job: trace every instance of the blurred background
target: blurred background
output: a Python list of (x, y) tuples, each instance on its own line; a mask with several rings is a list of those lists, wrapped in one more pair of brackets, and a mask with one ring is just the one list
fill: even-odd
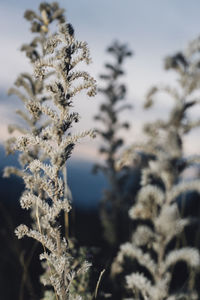
[[(173, 103), (163, 96), (151, 112), (143, 110), (142, 106), (148, 89), (153, 85), (164, 83), (176, 85), (176, 76), (171, 72), (166, 72), (163, 68), (163, 61), (166, 56), (185, 49), (189, 42), (200, 35), (200, 20), (199, 16), (200, 4), (199, 0), (174, 0), (166, 1), (154, 0), (150, 1), (142, 0), (78, 0), (74, 1), (60, 0), (59, 5), (66, 10), (67, 21), (73, 25), (77, 39), (88, 43), (91, 52), (92, 64), (86, 68), (97, 81), (99, 87), (102, 83), (98, 76), (104, 71), (104, 63), (113, 60), (104, 50), (115, 40), (126, 43), (134, 54), (124, 65), (125, 73), (123, 80), (128, 89), (127, 101), (133, 105), (133, 109), (124, 111), (121, 118), (129, 122), (131, 126), (130, 130), (123, 133), (126, 147), (135, 141), (143, 140), (142, 126), (146, 121), (155, 119), (159, 117), (165, 118)], [(16, 96), (7, 96), (7, 91), (13, 84), (18, 74), (22, 72), (31, 71), (31, 67), (24, 53), (20, 52), (21, 45), (30, 41), (33, 37), (29, 29), (29, 24), (23, 17), (24, 11), (28, 9), (37, 10), (41, 1), (13, 0), (0, 0), (0, 34), (1, 38), (0, 57), (0, 171), (1, 175), (4, 166), (11, 165), (18, 165), (17, 155), (6, 157), (3, 145), (9, 134), (7, 128), (8, 124), (21, 122), (19, 117), (15, 114), (15, 110), (23, 106)], [(87, 215), (87, 222), (83, 223), (81, 233), (79, 225), (76, 229), (82, 239), (82, 243), (90, 244), (91, 235), (97, 246), (101, 243), (99, 239), (100, 225), (97, 213), (98, 203), (102, 196), (102, 192), (107, 186), (106, 180), (102, 174), (92, 175), (91, 170), (94, 163), (103, 160), (97, 151), (102, 142), (98, 137), (92, 140), (86, 139), (77, 145), (68, 165), (68, 178), (79, 220), (84, 220)], [(23, 183), (13, 176), (10, 180), (0, 178), (1, 204), (11, 204), (6, 208), (10, 211), (11, 219), (4, 221), (4, 227), (8, 222), (12, 230), (19, 223), (18, 218), (23, 218), (20, 208), (15, 206), (23, 188)], [(94, 98), (88, 99), (84, 93), (75, 101), (75, 110), (81, 113), (81, 119), (76, 128), (77, 131), (96, 127), (93, 117), (97, 114), (100, 105), (104, 100), (100, 93)], [(184, 146), (186, 155), (198, 153), (200, 146), (199, 130), (194, 130), (192, 134), (187, 138)], [(191, 109), (191, 118), (199, 116), (199, 111)], [(90, 232), (89, 235), (82, 236), (82, 232)], [(1, 271), (0, 282), (2, 282), (3, 275)], [(96, 227), (90, 227), (96, 221)], [(7, 212), (3, 212), (4, 218)], [(14, 224), (10, 224), (12, 218)], [(15, 219), (11, 217), (15, 214)]]

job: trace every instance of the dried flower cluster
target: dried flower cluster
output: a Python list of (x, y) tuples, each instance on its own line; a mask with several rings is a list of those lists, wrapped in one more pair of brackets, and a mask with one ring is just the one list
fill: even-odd
[[(55, 299), (82, 299), (74, 290), (72, 294), (70, 290), (74, 279), (86, 271), (90, 264), (85, 260), (81, 265), (73, 264), (75, 259), (68, 250), (68, 242), (62, 235), (59, 223), (59, 217), (62, 211), (68, 213), (71, 208), (67, 195), (67, 184), (62, 175), (63, 169), (67, 160), (70, 156), (77, 141), (86, 136), (95, 136), (91, 130), (72, 135), (71, 128), (79, 119), (78, 113), (71, 111), (73, 99), (81, 90), (87, 90), (88, 96), (94, 96), (96, 92), (95, 80), (86, 72), (75, 70), (79, 62), (90, 63), (90, 54), (86, 43), (75, 40), (73, 27), (69, 24), (63, 23), (62, 12), (54, 2), (53, 6), (45, 4), (40, 6), (42, 18), (38, 17), (35, 13), (29, 11), (24, 15), (31, 20), (38, 19), (32, 23), (32, 31), (47, 32), (48, 18), (53, 19), (58, 18), (61, 22), (58, 32), (43, 40), (43, 56), (35, 55), (36, 59), (28, 52), (34, 64), (36, 80), (33, 82), (31, 78), (26, 76), (29, 80), (32, 90), (28, 89), (28, 85), (23, 81), (22, 85), (28, 90), (28, 98), (22, 97), (24, 101), (30, 117), (25, 118), (31, 128), (13, 142), (13, 148), (22, 153), (20, 158), (24, 167), (23, 171), (17, 171), (23, 178), (25, 185), (25, 190), (21, 197), (20, 202), (23, 209), (32, 209), (32, 214), (35, 214), (34, 222), (31, 229), (22, 224), (15, 231), (19, 239), (27, 235), (42, 244), (44, 250), (39, 259), (47, 261), (45, 265), (46, 271), (42, 278), (44, 285), (53, 286)], [(36, 127), (36, 123), (42, 115), (48, 121), (39, 128)], [(52, 82), (44, 83), (44, 79), (53, 74)], [(6, 169), (5, 173), (9, 173), (14, 170)], [(49, 105), (43, 104), (48, 99)], [(46, 295), (53, 293), (48, 291)], [(39, 90), (34, 88), (40, 86)]]
[[(41, 104), (49, 99), (48, 95), (44, 94), (45, 81), (53, 72), (48, 74), (41, 80), (28, 73), (23, 73), (19, 75), (15, 83), (16, 88), (10, 88), (8, 92), (10, 96), (12, 94), (17, 95), (24, 105), (26, 110), (19, 109), (16, 112), (22, 119), (25, 124), (20, 125), (9, 125), (8, 129), (10, 133), (17, 131), (21, 134), (25, 134), (29, 133), (35, 135), (39, 134), (42, 130), (49, 122), (41, 122), (42, 112), (38, 112), (38, 115), (29, 114), (29, 101)], [(44, 49), (47, 39), (47, 35), (49, 32), (49, 28), (52, 22), (57, 21), (59, 25), (66, 21), (63, 14), (64, 10), (59, 8), (58, 4), (55, 2), (51, 4), (45, 3), (41, 3), (39, 8), (40, 14), (36, 14), (33, 10), (27, 10), (24, 15), (27, 20), (31, 22), (31, 31), (38, 35), (32, 40), (30, 44), (23, 44), (20, 50), (25, 52), (31, 63), (33, 65), (37, 59), (41, 59), (44, 55), (45, 49)], [(27, 152), (22, 152), (19, 156), (19, 161), (22, 168), (35, 159), (39, 158), (39, 147), (35, 145)], [(4, 171), (4, 176), (7, 177), (14, 173), (19, 176), (23, 176), (23, 173), (19, 169), (12, 167), (7, 167)], [(6, 141), (6, 150), (8, 154), (13, 153), (13, 147), (16, 141), (16, 137), (12, 137)]]

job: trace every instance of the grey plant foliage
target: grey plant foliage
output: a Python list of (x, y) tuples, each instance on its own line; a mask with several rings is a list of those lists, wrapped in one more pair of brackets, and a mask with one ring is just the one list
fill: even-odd
[[(53, 73), (53, 72), (46, 75), (42, 81), (34, 77), (32, 73), (23, 72), (18, 76), (15, 82), (15, 87), (10, 88), (8, 92), (9, 95), (15, 94), (22, 102), (24, 108), (16, 110), (16, 114), (20, 117), (22, 121), (20, 125), (13, 124), (8, 126), (8, 130), (10, 134), (17, 133), (15, 136), (10, 137), (6, 142), (5, 147), (7, 154), (11, 154), (15, 152), (16, 135), (30, 134), (37, 135), (49, 124), (49, 121), (43, 120), (42, 116), (42, 112), (39, 112), (37, 118), (29, 113), (29, 102), (36, 102), (40, 105), (49, 100), (49, 96), (45, 92), (45, 82)], [(55, 2), (51, 4), (45, 3), (40, 4), (38, 13), (28, 10), (25, 12), (24, 17), (31, 23), (32, 31), (35, 36), (29, 44), (22, 44), (21, 51), (25, 53), (33, 70), (35, 61), (43, 57), (45, 50), (44, 48), (49, 34), (50, 34), (52, 23), (62, 24), (65, 20), (64, 15), (64, 10), (59, 8), (58, 4)], [(12, 166), (6, 167), (4, 170), (4, 177), (8, 177), (13, 174), (23, 178), (24, 174), (23, 169), (25, 169), (28, 164), (37, 159), (43, 161), (46, 157), (42, 154), (38, 145), (31, 146), (28, 151), (19, 153), (19, 159), (20, 168)], [(28, 266), (31, 260), (31, 255), (26, 248), (29, 259), (24, 259), (23, 264), (21, 264), (20, 255), (18, 258), (23, 269), (22, 282), (28, 280), (28, 276), (30, 276)], [(32, 226), (37, 226), (35, 205), (31, 207), (30, 213), (32, 218)], [(37, 22), (40, 23), (34, 31), (33, 24)]]
[(101, 129), (96, 130), (103, 141), (103, 145), (99, 150), (100, 153), (104, 155), (105, 160), (105, 164), (99, 165), (95, 165), (94, 172), (101, 170), (107, 179), (110, 187), (104, 191), (104, 195), (101, 201), (101, 209), (100, 207), (101, 218), (104, 230), (105, 239), (113, 246), (118, 246), (122, 241), (122, 226), (120, 231), (121, 224), (119, 221), (122, 217), (124, 212), (127, 212), (127, 204), (125, 200), (123, 187), (127, 173), (125, 172), (118, 172), (116, 169), (116, 164), (117, 156), (124, 142), (119, 133), (121, 129), (127, 130), (129, 127), (129, 122), (120, 122), (120, 114), (125, 109), (130, 109), (131, 105), (126, 103), (126, 86), (120, 80), (124, 73), (123, 66), (125, 60), (133, 54), (128, 48), (126, 44), (122, 44), (116, 41), (107, 49), (107, 52), (113, 56), (114, 62), (105, 64), (106, 74), (102, 74), (100, 78), (105, 81), (105, 87), (99, 88), (99, 92), (104, 96), (105, 100), (100, 107), (100, 113), (94, 118), (103, 125)]
[[(154, 97), (159, 92), (167, 92), (174, 100), (174, 105), (166, 121), (161, 119), (145, 125), (145, 131), (148, 137), (148, 141), (142, 145), (136, 145), (129, 149), (129, 155), (131, 151), (139, 150), (149, 156), (148, 166), (142, 170), (141, 188), (137, 196), (136, 204), (132, 206), (129, 212), (130, 218), (139, 223), (132, 235), (131, 241), (121, 245), (120, 249), (112, 265), (112, 274), (114, 278), (123, 272), (126, 274), (125, 280), (128, 294), (131, 299), (156, 300), (199, 299), (199, 291), (195, 290), (195, 275), (199, 272), (200, 262), (200, 255), (198, 249), (186, 245), (178, 248), (173, 247), (173, 240), (182, 233), (186, 226), (190, 225), (192, 221), (191, 218), (182, 218), (177, 203), (177, 198), (184, 195), (188, 192), (195, 191), (200, 194), (200, 183), (199, 179), (194, 179), (190, 181), (180, 179), (182, 172), (192, 164), (200, 162), (198, 156), (188, 158), (184, 156), (183, 146), (185, 134), (188, 134), (191, 130), (199, 125), (199, 120), (191, 120), (188, 115), (189, 108), (199, 105), (199, 100), (194, 95), (199, 90), (199, 64), (197, 47), (199, 40), (190, 45), (186, 53), (179, 53), (165, 60), (165, 68), (175, 70), (178, 77), (178, 85), (175, 89), (169, 86), (165, 87), (153, 87), (147, 95), (145, 107), (150, 107), (154, 102)], [(188, 270), (188, 276), (186, 282), (182, 282), (182, 286), (177, 286), (175, 291), (171, 289), (171, 283), (174, 275), (173, 270), (174, 266), (181, 261), (186, 263)], [(132, 263), (132, 273), (130, 273), (130, 263), (128, 274), (124, 268), (128, 258)], [(141, 266), (134, 268), (134, 262)]]
[(57, 21), (58, 24), (62, 24), (66, 21), (65, 19), (64, 12), (65, 10), (60, 8), (58, 3), (56, 2), (51, 3), (43, 2), (42, 2), (39, 7), (39, 13), (37, 13), (31, 10), (27, 10), (24, 15), (24, 16), (31, 24), (31, 32), (37, 34), (37, 35), (32, 41), (30, 44), (26, 44), (22, 45), (21, 50), (25, 52), (27, 57), (32, 61), (30, 62), (34, 62), (39, 59), (40, 59), (41, 56), (38, 50), (39, 46), (44, 54), (44, 46), (46, 41), (47, 35), (49, 32), (50, 25), (56, 21)]
[[(69, 241), (62, 235), (59, 220), (61, 212), (69, 212), (71, 208), (66, 192), (66, 183), (62, 175), (63, 168), (71, 154), (76, 143), (82, 138), (87, 136), (94, 137), (93, 131), (89, 130), (76, 134), (71, 132), (71, 128), (73, 124), (79, 121), (79, 114), (75, 112), (71, 112), (74, 97), (82, 91), (86, 90), (88, 96), (93, 97), (96, 93), (96, 84), (94, 79), (85, 71), (78, 71), (77, 66), (80, 62), (91, 63), (90, 54), (86, 43), (77, 41), (74, 36), (74, 30), (71, 24), (63, 22), (62, 12), (54, 2), (52, 5), (44, 4), (40, 5), (42, 17), (37, 17), (35, 13), (29, 11), (24, 15), (33, 22), (32, 30), (39, 32), (44, 31), (43, 26), (47, 25), (48, 16), (51, 20), (57, 18), (62, 21), (57, 32), (46, 39), (43, 46), (44, 54), (34, 61), (35, 76), (38, 83), (43, 82), (42, 95), (46, 92), (50, 104), (44, 104), (44, 101), (39, 101), (33, 97), (29, 97), (25, 102), (26, 107), (31, 117), (30, 119), (36, 121), (42, 116), (46, 117), (49, 121), (46, 125), (41, 127), (40, 130), (29, 130), (23, 134), (13, 142), (13, 149), (19, 151), (24, 155), (32, 156), (30, 160), (26, 158), (22, 164), (24, 168), (21, 172), (25, 185), (25, 190), (21, 197), (20, 202), (22, 209), (31, 209), (35, 215), (34, 222), (30, 228), (23, 224), (17, 227), (15, 232), (19, 239), (25, 236), (31, 237), (42, 244), (43, 252), (39, 257), (44, 263), (45, 272), (42, 281), (44, 285), (53, 287), (53, 295), (50, 290), (46, 292), (45, 299), (53, 297), (54, 293), (56, 299), (81, 299), (78, 291), (73, 284), (75, 278), (77, 279), (87, 272), (90, 265), (85, 259), (78, 266), (76, 257), (73, 256), (73, 252), (69, 247)], [(44, 79), (50, 76), (53, 73), (52, 81), (44, 82)], [(36, 155), (31, 155), (33, 149), (37, 149)], [(51, 9), (45, 13), (45, 7)], [(44, 24), (41, 26), (42, 18), (45, 20)], [(56, 6), (59, 12), (56, 14)], [(45, 162), (42, 157), (46, 158)], [(37, 22), (32, 20), (37, 19)]]
[[(48, 96), (44, 94), (44, 81), (52, 74), (50, 73), (44, 76), (43, 80), (36, 78), (31, 74), (24, 72), (18, 76), (15, 82), (15, 87), (9, 89), (8, 93), (9, 95), (14, 94), (21, 100), (24, 106), (25, 110), (19, 109), (16, 112), (22, 119), (26, 126), (20, 125), (9, 125), (8, 129), (11, 134), (16, 131), (20, 134), (24, 134), (28, 133), (39, 134), (41, 130), (49, 123), (41, 122), (42, 111), (36, 117), (32, 114), (29, 113), (29, 101), (36, 102), (41, 104), (48, 100)], [(65, 20), (64, 15), (64, 10), (59, 8), (59, 6), (56, 2), (49, 4), (44, 2), (39, 5), (39, 14), (31, 10), (27, 10), (24, 15), (27, 20), (31, 22), (31, 31), (37, 35), (29, 44), (22, 45), (21, 50), (25, 52), (32, 66), (36, 60), (40, 59), (44, 56), (45, 46), (49, 32), (50, 34), (50, 26), (52, 22), (56, 22), (61, 25)], [(21, 153), (19, 157), (19, 161), (22, 168), (33, 160), (39, 157), (39, 149), (37, 145), (35, 145), (27, 152)], [(4, 171), (4, 176), (7, 177), (11, 174), (15, 174), (19, 176), (24, 176), (20, 169), (13, 167), (7, 167)], [(7, 154), (14, 153), (13, 145), (16, 143), (16, 137), (12, 137), (7, 140), (5, 147)]]
[[(71, 259), (71, 269), (73, 269), (77, 271), (77, 275), (75, 279), (72, 283), (69, 290), (69, 295), (70, 299), (73, 299), (79, 297), (81, 298), (79, 299), (90, 300), (92, 299), (92, 293), (89, 286), (90, 284), (91, 268), (85, 272), (84, 267), (87, 267), (86, 262), (86, 258), (88, 254), (88, 249), (85, 247), (79, 247), (77, 242), (74, 239), (70, 238), (72, 239), (68, 239), (68, 249), (67, 249), (69, 258), (70, 256), (74, 259)], [(42, 299), (56, 299), (55, 291), (51, 290), (46, 290)], [(45, 282), (48, 278), (50, 276), (49, 272), (46, 272), (41, 275), (40, 280), (41, 282)], [(48, 269), (48, 262), (43, 260), (42, 264), (44, 269)]]

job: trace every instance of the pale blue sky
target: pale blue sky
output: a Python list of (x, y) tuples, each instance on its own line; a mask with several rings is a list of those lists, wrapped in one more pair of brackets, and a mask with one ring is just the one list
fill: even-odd
[[(200, 0), (194, 0), (94, 0), (60, 0), (60, 6), (65, 8), (68, 21), (73, 24), (78, 39), (87, 41), (90, 47), (93, 63), (90, 68), (90, 72), (98, 79), (98, 74), (103, 70), (103, 63), (109, 59), (105, 53), (105, 48), (115, 39), (128, 43), (135, 53), (134, 57), (126, 63), (126, 71), (127, 75), (123, 80), (128, 83), (129, 91), (128, 99), (134, 104), (135, 102), (135, 108), (133, 112), (126, 113), (125, 117), (133, 121), (134, 127), (133, 134), (140, 135), (141, 119), (148, 118), (142, 112), (140, 107), (147, 89), (153, 84), (164, 82), (173, 82), (174, 78), (173, 74), (163, 71), (162, 67), (163, 63), (163, 58), (167, 55), (186, 48), (188, 42), (200, 34)], [(29, 69), (27, 62), (23, 54), (19, 52), (20, 45), (24, 42), (31, 40), (31, 36), (28, 22), (22, 18), (25, 9), (36, 9), (41, 1), (36, 0), (32, 1), (24, 0), (0, 0), (0, 34), (1, 38), (0, 59), (0, 85), (1, 93), (5, 93), (5, 90), (12, 85), (18, 73)], [(100, 95), (95, 100), (85, 99), (78, 104), (78, 108), (82, 113), (82, 119), (87, 128), (95, 126), (92, 119), (101, 100)], [(11, 107), (6, 104), (3, 96), (0, 102), (0, 115), (1, 119), (0, 136), (0, 140), (5, 139), (6, 133), (6, 127), (9, 120), (15, 118), (11, 111)], [(161, 104), (156, 114), (163, 114), (166, 104)], [(126, 137), (131, 142), (134, 138), (132, 134)], [(90, 150), (86, 147), (86, 152)]]

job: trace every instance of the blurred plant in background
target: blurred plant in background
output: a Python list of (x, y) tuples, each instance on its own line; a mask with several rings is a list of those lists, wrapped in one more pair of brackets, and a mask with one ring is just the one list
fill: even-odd
[(116, 169), (117, 156), (119, 155), (119, 151), (123, 145), (124, 141), (120, 136), (120, 129), (129, 129), (129, 123), (120, 121), (119, 117), (122, 111), (126, 109), (131, 109), (131, 105), (126, 103), (126, 88), (125, 84), (120, 82), (120, 78), (124, 75), (123, 65), (126, 59), (132, 55), (126, 44), (121, 44), (118, 42), (114, 42), (107, 50), (108, 53), (112, 55), (114, 59), (114, 63), (106, 63), (105, 66), (107, 73), (100, 76), (100, 78), (106, 82), (105, 87), (99, 88), (99, 92), (105, 97), (105, 102), (101, 104), (99, 113), (94, 119), (101, 122), (103, 129), (97, 129), (97, 133), (101, 136), (104, 144), (100, 149), (99, 152), (104, 155), (105, 164), (94, 166), (94, 172), (102, 171), (107, 179), (109, 186), (104, 192), (104, 196), (101, 200), (100, 207), (100, 215), (105, 239), (112, 249), (116, 249), (128, 236), (128, 225), (127, 212), (130, 205), (130, 200), (127, 195), (124, 187), (129, 174), (128, 168), (118, 172)]
[[(192, 95), (199, 87), (199, 62), (194, 58), (198, 53), (192, 48), (187, 56), (181, 52), (165, 60), (165, 68), (177, 70), (179, 88), (172, 88), (168, 86), (152, 88), (147, 95), (145, 107), (149, 108), (154, 102), (155, 95), (159, 92), (167, 92), (173, 99), (175, 103), (167, 120), (157, 120), (144, 126), (144, 130), (148, 136), (147, 144), (132, 146), (132, 151), (139, 150), (149, 156), (148, 166), (142, 169), (141, 189), (138, 194), (136, 203), (129, 211), (130, 218), (139, 221), (132, 235), (131, 241), (121, 245), (119, 252), (112, 266), (112, 276), (116, 277), (123, 272), (126, 276), (124, 282), (127, 288), (127, 296), (131, 299), (152, 299), (156, 300), (171, 299), (199, 299), (199, 289), (195, 283), (196, 277), (199, 271), (200, 261), (199, 249), (186, 245), (180, 244), (177, 250), (175, 241), (185, 228), (194, 224), (197, 219), (183, 218), (178, 207), (178, 199), (188, 196), (192, 191), (200, 194), (200, 179), (186, 180), (180, 179), (183, 171), (199, 161), (199, 156), (185, 157), (183, 152), (184, 136), (194, 128), (200, 125), (199, 120), (190, 120), (188, 113), (189, 109), (199, 104), (199, 100)], [(188, 267), (181, 272), (175, 272), (175, 267), (181, 262)], [(195, 229), (199, 229), (197, 221)]]

